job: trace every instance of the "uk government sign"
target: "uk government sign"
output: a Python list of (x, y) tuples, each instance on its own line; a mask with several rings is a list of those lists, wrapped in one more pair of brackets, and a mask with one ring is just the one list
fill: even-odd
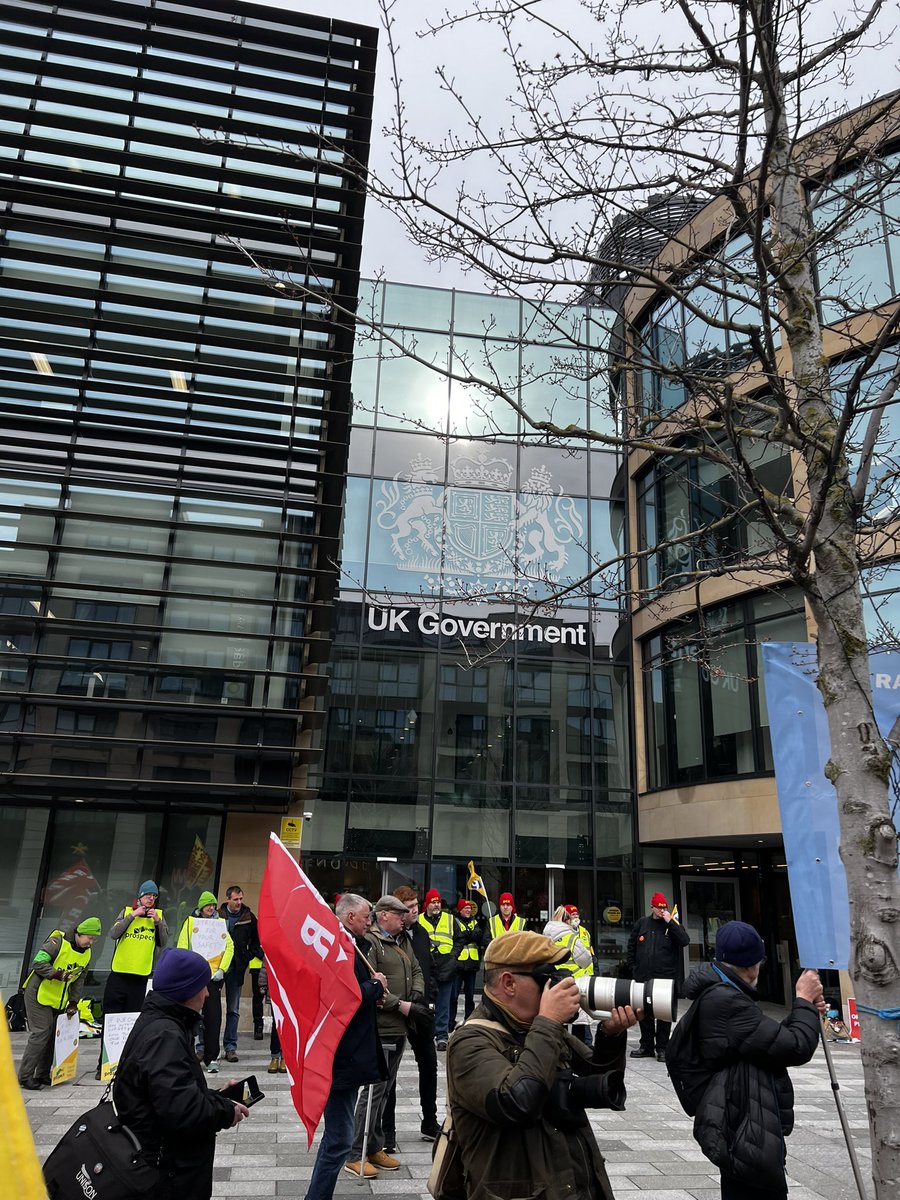
[(407, 608), (366, 605), (366, 629), (375, 632), (405, 634), (419, 633), (425, 637), (441, 637), (470, 641), (507, 643), (512, 641), (588, 648), (590, 644), (588, 624), (582, 622), (570, 623), (555, 621), (514, 620), (507, 616), (486, 618), (447, 615), (428, 608)]

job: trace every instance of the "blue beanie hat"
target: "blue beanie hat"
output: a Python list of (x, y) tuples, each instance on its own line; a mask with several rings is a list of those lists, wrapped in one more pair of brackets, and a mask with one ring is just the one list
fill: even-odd
[(750, 967), (764, 960), (766, 955), (764, 942), (754, 927), (741, 921), (730, 921), (721, 926), (716, 933), (715, 952), (716, 959), (737, 967)]
[(140, 885), (137, 893), (138, 897), (147, 894), (159, 895), (159, 889), (157, 884), (152, 880), (147, 880)]
[(167, 948), (162, 953), (153, 972), (152, 981), (153, 990), (178, 1003), (195, 995), (210, 983), (211, 971), (208, 961), (196, 952), (184, 949)]

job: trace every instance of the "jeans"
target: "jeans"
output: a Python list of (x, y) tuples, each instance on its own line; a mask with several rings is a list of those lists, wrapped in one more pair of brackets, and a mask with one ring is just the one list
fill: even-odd
[(458, 971), (454, 978), (454, 989), (450, 1004), (451, 1020), (449, 1027), (451, 1031), (455, 1028), (456, 1022), (458, 999), (460, 994), (464, 995), (464, 1020), (467, 1020), (474, 1010), (475, 1006), (475, 985), (476, 971)]
[(434, 1035), (437, 1040), (447, 1040), (449, 1029), (451, 1001), (454, 993), (454, 977), (437, 984), (437, 992), (435, 1006), (435, 1024)]
[(240, 998), (243, 985), (243, 973), (239, 974), (232, 969), (225, 974), (224, 985), (226, 1004), (226, 1017), (223, 1038), (224, 1051), (236, 1051), (237, 1047), (238, 1026), (240, 1013)]
[(332, 1088), (324, 1110), (324, 1131), (306, 1194), (306, 1200), (331, 1200), (339, 1174), (351, 1151), (354, 1128), (354, 1114), (359, 1088)]
[(364, 1148), (363, 1144), (369, 1087), (362, 1087), (356, 1108), (352, 1149), (350, 1153), (350, 1161), (359, 1161), (384, 1149), (385, 1143), (383, 1124), (383, 1115), (388, 1094), (395, 1084), (406, 1041), (404, 1036), (395, 1037), (386, 1035), (382, 1042), (388, 1073), (387, 1079), (372, 1084), (372, 1101), (368, 1139)]

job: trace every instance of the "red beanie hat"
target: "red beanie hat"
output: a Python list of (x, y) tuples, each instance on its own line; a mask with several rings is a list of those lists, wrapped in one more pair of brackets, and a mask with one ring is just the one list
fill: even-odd
[(565, 905), (565, 912), (570, 915), (578, 915), (579, 911), (578, 907), (574, 905)]
[(435, 889), (431, 889), (425, 894), (424, 903), (425, 909), (433, 901), (437, 900), (439, 902), (443, 902), (440, 893)]
[(458, 913), (462, 912), (463, 908), (468, 907), (473, 907), (473, 901), (463, 898), (457, 902), (456, 908)]
[(506, 891), (499, 896), (498, 904), (501, 905), (504, 903), (510, 903), (515, 911), (515, 902), (512, 894)]
[(660, 892), (656, 892), (651, 899), (651, 907), (659, 907), (666, 908), (668, 907), (666, 897)]

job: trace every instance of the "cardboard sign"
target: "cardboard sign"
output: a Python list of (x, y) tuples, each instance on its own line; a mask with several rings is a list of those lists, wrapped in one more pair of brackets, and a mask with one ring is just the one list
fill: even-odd
[(847, 999), (849, 1022), (848, 1021), (851, 1041), (856, 1042), (860, 1042), (860, 1028), (857, 1008), (855, 998), (852, 997)]
[(191, 918), (190, 937), (190, 948), (207, 959), (213, 972), (218, 969), (226, 948), (227, 929), (226, 920), (215, 918)]
[(80, 1019), (77, 1013), (71, 1016), (62, 1013), (57, 1020), (54, 1038), (54, 1051), (51, 1072), (51, 1086), (73, 1080), (76, 1076)]
[(101, 1081), (107, 1081), (114, 1078), (124, 1045), (139, 1014), (138, 1012), (106, 1013), (104, 1020), (101, 1065)]
[(281, 830), (280, 839), (285, 848), (301, 850), (302, 830), (302, 819), (289, 817), (281, 819)]

